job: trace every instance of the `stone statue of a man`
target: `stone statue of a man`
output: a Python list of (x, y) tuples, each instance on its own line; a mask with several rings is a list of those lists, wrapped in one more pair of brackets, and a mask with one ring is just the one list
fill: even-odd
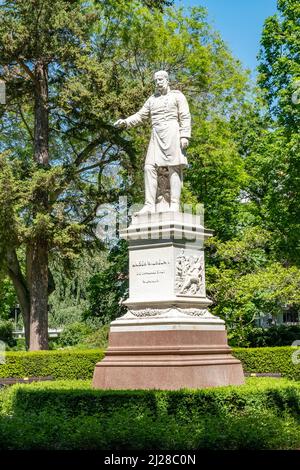
[(148, 99), (140, 110), (135, 114), (125, 119), (120, 119), (113, 124), (118, 128), (130, 128), (138, 125), (150, 117), (152, 125), (152, 132), (145, 162), (145, 204), (138, 214), (148, 213), (152, 213), (156, 211), (157, 194), (159, 190), (158, 177), (160, 167), (168, 167), (170, 192), (169, 205), (167, 210), (178, 212), (180, 207), (180, 199), (182, 184), (182, 170), (187, 164), (187, 160), (185, 154), (185, 150), (189, 143), (189, 139), (191, 134), (191, 118), (187, 101), (184, 95), (179, 90), (170, 90), (168, 75), (167, 71), (159, 71), (154, 74), (154, 80), (156, 88), (155, 93)]

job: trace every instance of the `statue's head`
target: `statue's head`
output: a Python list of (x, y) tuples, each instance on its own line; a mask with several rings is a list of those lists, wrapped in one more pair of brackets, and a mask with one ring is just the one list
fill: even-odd
[(153, 76), (156, 88), (159, 92), (162, 92), (167, 90), (169, 85), (169, 79), (168, 72), (164, 71), (165, 70), (161, 70), (156, 72), (155, 71), (154, 76)]

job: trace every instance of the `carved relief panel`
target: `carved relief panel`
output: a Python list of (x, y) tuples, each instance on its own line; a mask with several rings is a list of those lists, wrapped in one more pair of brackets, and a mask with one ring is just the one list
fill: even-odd
[(185, 296), (205, 296), (205, 283), (204, 260), (204, 252), (192, 253), (187, 253), (183, 248), (176, 258), (175, 289), (176, 295)]

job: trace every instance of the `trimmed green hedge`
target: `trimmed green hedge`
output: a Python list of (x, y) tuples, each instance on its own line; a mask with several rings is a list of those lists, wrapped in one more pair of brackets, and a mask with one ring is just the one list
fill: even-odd
[[(91, 379), (93, 374), (94, 368), (96, 363), (103, 359), (105, 351), (99, 349), (77, 350), (61, 350), (37, 352), (7, 352), (6, 357), (6, 363), (0, 366), (0, 377), (21, 377), (44, 376), (52, 376), (56, 379)], [(241, 360), (245, 372), (261, 372), (280, 373), (286, 377), (298, 380), (300, 379), (300, 364), (296, 365), (292, 363), (292, 355), (297, 349), (290, 347), (270, 347), (268, 348), (234, 348), (233, 352), (236, 357)]]
[(91, 379), (96, 363), (103, 359), (104, 355), (104, 351), (98, 349), (90, 350), (59, 350), (49, 351), (27, 352), (20, 351), (18, 352), (7, 352), (5, 357), (6, 361), (5, 364), (0, 364), (0, 377), (4, 378), (7, 377), (24, 378), (22, 377), (52, 376), (56, 379)]
[(0, 449), (94, 449), (117, 450), (162, 449), (166, 450), (221, 449), (285, 449), (300, 448), (300, 384), (286, 379), (271, 379), (249, 378), (246, 385), (197, 390), (163, 391), (110, 391), (92, 390), (87, 382), (63, 381), (14, 386), (0, 392)]
[[(293, 364), (292, 360), (292, 356), (297, 350), (295, 347), (267, 347), (263, 348), (233, 348), (234, 356), (241, 360), (245, 372), (272, 373), (280, 373), (285, 377), (297, 380), (300, 380), (300, 364)], [(298, 348), (298, 359), (300, 360), (300, 353)]]

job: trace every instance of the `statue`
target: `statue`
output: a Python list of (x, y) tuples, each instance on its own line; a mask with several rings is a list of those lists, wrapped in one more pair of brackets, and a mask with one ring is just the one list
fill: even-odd
[[(140, 110), (135, 114), (125, 119), (119, 119), (113, 125), (118, 128), (130, 128), (138, 125), (150, 117), (152, 124), (152, 132), (145, 162), (145, 205), (137, 214), (155, 213), (158, 208), (157, 204), (158, 198), (163, 196), (170, 201), (167, 210), (174, 212), (179, 212), (180, 206), (180, 198), (183, 179), (182, 172), (183, 168), (187, 166), (187, 160), (185, 154), (185, 150), (188, 146), (191, 133), (191, 118), (187, 101), (184, 95), (179, 90), (170, 90), (168, 74), (166, 71), (159, 71), (154, 74), (154, 80), (156, 88), (155, 93), (148, 99)], [(159, 182), (164, 180), (162, 172), (168, 169), (169, 189), (170, 194), (168, 199), (165, 197), (166, 191), (165, 185)]]
[[(202, 225), (200, 216), (179, 212), (183, 169), (187, 164), (185, 150), (188, 144), (191, 130), (191, 120), (187, 100), (181, 92), (169, 88), (168, 75), (164, 70), (154, 73), (156, 91), (137, 113), (125, 119), (120, 119), (114, 124), (118, 128), (129, 128), (140, 124), (147, 118), (151, 118), (152, 132), (145, 163), (145, 204), (139, 213), (146, 216), (136, 216), (129, 226), (120, 230), (120, 237), (128, 242), (129, 256), (129, 297), (121, 302), (128, 309), (126, 313), (112, 322), (110, 326), (109, 345), (105, 358), (95, 366), (93, 387), (100, 389), (152, 389), (179, 390), (185, 388), (194, 389), (219, 386), (244, 384), (244, 375), (240, 361), (232, 356), (228, 346), (224, 320), (213, 315), (207, 310), (212, 301), (206, 297), (204, 241), (213, 234)], [(170, 200), (165, 203), (167, 214), (157, 214), (165, 210), (158, 200), (170, 191)]]

